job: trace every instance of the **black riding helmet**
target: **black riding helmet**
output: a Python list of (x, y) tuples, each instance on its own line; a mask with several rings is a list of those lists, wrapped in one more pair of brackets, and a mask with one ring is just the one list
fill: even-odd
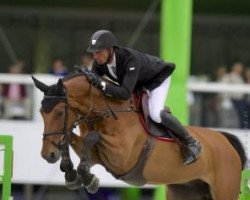
[(115, 37), (112, 32), (111, 32), (107, 30), (99, 30), (94, 33), (90, 39), (89, 43), (89, 47), (88, 47), (87, 51), (92, 53), (98, 51), (100, 51), (107, 48), (111, 48), (115, 46), (117, 46), (117, 41)]

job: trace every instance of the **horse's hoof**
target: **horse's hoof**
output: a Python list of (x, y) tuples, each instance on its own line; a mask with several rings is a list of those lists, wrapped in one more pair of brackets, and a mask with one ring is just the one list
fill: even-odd
[(75, 179), (76, 180), (71, 182), (65, 181), (66, 186), (71, 190), (75, 190), (80, 188), (81, 186), (82, 188), (82, 182), (80, 178), (81, 177), (78, 177)]
[(98, 191), (99, 187), (99, 179), (95, 176), (93, 176), (93, 177), (90, 184), (87, 186), (85, 186), (86, 189), (89, 193), (94, 194)]
[(70, 170), (68, 171), (66, 171), (65, 174), (65, 181), (70, 182), (74, 182), (77, 178), (77, 171), (75, 170), (71, 170), (73, 171)]

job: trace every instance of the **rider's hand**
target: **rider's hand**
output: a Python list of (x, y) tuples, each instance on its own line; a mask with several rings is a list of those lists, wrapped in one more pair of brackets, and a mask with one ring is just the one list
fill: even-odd
[(99, 78), (96, 74), (95, 75), (92, 71), (87, 77), (90, 83), (91, 83), (99, 89), (103, 89), (102, 81), (101, 78)]
[(82, 70), (82, 71), (86, 76), (90, 83), (99, 89), (104, 90), (106, 85), (106, 82), (101, 79), (98, 75), (89, 70), (85, 69)]

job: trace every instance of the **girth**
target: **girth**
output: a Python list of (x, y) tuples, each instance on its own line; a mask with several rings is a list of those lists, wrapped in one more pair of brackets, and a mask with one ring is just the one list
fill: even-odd
[(143, 171), (145, 164), (147, 160), (151, 154), (153, 150), (155, 142), (155, 138), (150, 135), (148, 135), (147, 139), (144, 145), (141, 153), (137, 163), (136, 164), (131, 170), (126, 173), (122, 175), (118, 175), (112, 174), (115, 178), (123, 181), (129, 184), (135, 185), (137, 186), (141, 186), (147, 183), (144, 177), (143, 176)]

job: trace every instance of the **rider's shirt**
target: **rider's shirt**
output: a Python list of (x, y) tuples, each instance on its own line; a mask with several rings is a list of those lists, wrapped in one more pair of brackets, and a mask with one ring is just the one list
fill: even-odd
[(116, 69), (116, 57), (114, 52), (114, 54), (113, 59), (111, 63), (106, 65), (108, 66), (107, 67), (109, 71), (110, 75), (112, 75), (112, 77), (116, 80), (117, 80)]

